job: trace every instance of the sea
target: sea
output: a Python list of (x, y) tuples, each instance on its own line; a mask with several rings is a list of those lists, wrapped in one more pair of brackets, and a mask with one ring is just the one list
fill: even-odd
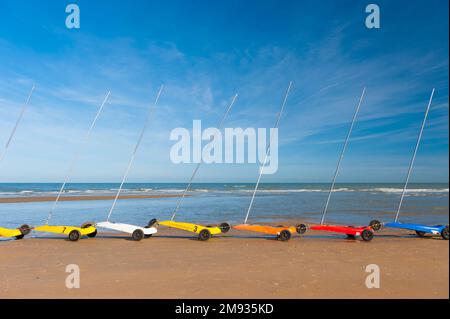
[[(265, 183), (260, 185), (247, 222), (252, 223), (264, 222), (278, 224), (288, 220), (309, 223), (316, 223), (320, 221), (330, 187), (330, 183)], [(342, 183), (336, 185), (330, 200), (325, 222), (347, 225), (367, 225), (370, 220), (392, 221), (397, 210), (403, 185), (392, 183)], [(243, 222), (248, 209), (255, 184), (249, 183), (194, 183), (181, 204), (175, 220), (211, 224), (226, 222), (234, 224)], [(448, 224), (449, 216), (449, 185), (444, 183), (409, 184), (400, 214), (400, 221), (429, 224)], [(170, 218), (177, 204), (178, 198), (159, 198), (155, 199), (137, 199), (119, 200), (113, 212), (111, 221), (127, 223), (144, 226), (153, 218), (164, 220)], [(50, 225), (80, 225), (87, 221), (105, 221), (113, 200), (95, 200), (93, 201), (67, 201), (59, 202), (50, 221)], [(30, 203), (0, 203), (0, 227), (15, 228), (22, 224), (39, 225), (44, 224), (53, 202), (32, 202)], [(0, 198), (15, 197), (55, 196), (62, 184), (56, 183), (0, 183)], [(122, 195), (154, 195), (181, 194), (187, 185), (182, 183), (126, 183)], [(115, 195), (119, 185), (114, 183), (71, 183), (66, 186), (63, 196), (90, 196)], [(32, 236), (40, 236), (36, 232)]]

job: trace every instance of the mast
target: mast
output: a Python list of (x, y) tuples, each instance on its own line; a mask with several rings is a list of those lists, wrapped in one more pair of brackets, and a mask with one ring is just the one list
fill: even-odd
[[(203, 161), (203, 156), (202, 156), (200, 161), (196, 166), (192, 174), (187, 186), (184, 190), (181, 197), (180, 197), (174, 210), (171, 219), (171, 221), (173, 221), (178, 211), (182, 201), (189, 190), (192, 184), (192, 182)], [(223, 124), (238, 96), (237, 92), (233, 98), (224, 115), (219, 123), (218, 128), (220, 131), (223, 127)], [(206, 153), (206, 149), (201, 153)]]
[[(256, 185), (248, 208), (244, 222), (244, 224), (246, 224), (249, 217), (250, 212), (252, 208), (253, 204), (260, 181), (262, 177), (263, 171), (265, 167), (268, 155), (272, 141), (272, 134), (270, 134), (268, 146), (267, 146), (265, 155), (262, 167), (260, 170)], [(292, 86), (292, 81), (290, 81), (284, 97), (282, 103), (281, 108), (277, 116), (276, 122), (274, 128), (277, 129), (288, 97), (290, 91)]]
[(26, 102), (22, 108), (20, 112), (19, 117), (16, 122), (12, 130), (3, 150), (0, 154), (0, 163), (5, 156), (11, 142), (20, 123), (28, 106), (30, 100), (35, 88), (35, 87), (34, 83), (28, 95)]
[(143, 127), (141, 131), (137, 142), (134, 149), (126, 170), (121, 182), (120, 186), (115, 197), (107, 217), (107, 221), (109, 222), (117, 201), (119, 197), (126, 179), (134, 161), (137, 151), (140, 145), (148, 125), (153, 114), (162, 92), (164, 87), (165, 86), (161, 85), (154, 102), (149, 108), (147, 118)]
[(82, 147), (86, 144), (97, 121), (111, 93), (112, 92), (108, 91), (95, 116), (86, 134), (83, 139), (79, 149), (75, 152), (71, 161), (66, 175), (63, 183), (60, 188), (56, 198), (46, 220), (46, 226), (50, 221), (56, 208), (58, 202), (73, 171), (76, 163), (80, 155)]
[(407, 188), (412, 170), (416, 155), (419, 147), (423, 132), (426, 122), (431, 105), (435, 90), (435, 88), (433, 88), (431, 94), (426, 110), (421, 128), (418, 137), (412, 158), (409, 167), (406, 179), (402, 193), (398, 208), (396, 214), (395, 218), (395, 222), (399, 221), (398, 220), (401, 208), (407, 189)]
[(322, 216), (320, 225), (323, 225), (331, 197), (340, 168), (341, 163), (344, 157), (345, 152), (356, 120), (360, 107), (364, 98), (366, 88), (364, 87), (360, 98), (355, 112), (352, 120), (351, 125), (342, 149), (337, 165), (332, 182), (330, 189), (325, 206)]

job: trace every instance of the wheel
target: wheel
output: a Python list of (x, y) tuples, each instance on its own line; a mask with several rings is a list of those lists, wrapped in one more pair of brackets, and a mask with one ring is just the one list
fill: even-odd
[(221, 228), (222, 233), (227, 233), (231, 228), (230, 224), (229, 224), (225, 222), (223, 224), (222, 222), (219, 226), (220, 230)]
[(141, 229), (137, 229), (133, 231), (132, 235), (132, 239), (135, 241), (139, 241), (143, 239), (144, 237), (144, 233)]
[[(85, 229), (93, 226), (96, 224), (93, 222), (86, 222), (81, 225), (82, 230), (83, 229)], [(89, 238), (93, 238), (96, 237), (97, 233), (97, 229), (95, 229), (95, 231), (91, 233), (87, 234), (88, 239)]]
[(212, 237), (210, 231), (208, 229), (205, 229), (201, 230), (198, 236), (198, 239), (201, 241), (206, 241), (210, 239)]
[(372, 220), (369, 225), (374, 231), (379, 231), (382, 227), (382, 223), (377, 220)]
[[(93, 222), (86, 222), (81, 225), (82, 230), (83, 229), (94, 226), (96, 224)], [(97, 229), (95, 229), (95, 231), (91, 233), (87, 234), (87, 236), (88, 238), (92, 238), (96, 237), (97, 233)]]
[(361, 238), (365, 241), (370, 241), (372, 240), (374, 235), (372, 231), (367, 229), (363, 230), (361, 234)]
[(146, 227), (147, 228), (148, 228), (152, 227), (158, 223), (158, 220), (157, 219), (153, 219), (149, 221)]
[[(19, 227), (19, 231), (21, 232), (22, 237), (30, 233), (31, 231), (31, 227), (29, 225), (25, 224)], [(18, 235), (17, 237), (19, 237)]]
[(97, 234), (97, 228), (94, 232), (87, 234), (87, 237), (90, 238), (95, 238)]
[(279, 235), (278, 238), (280, 241), (286, 241), (290, 240), (291, 236), (291, 232), (288, 230), (282, 230)]
[(448, 226), (442, 230), (441, 235), (444, 240), (449, 240), (449, 228)]
[(420, 237), (425, 237), (425, 235), (426, 233), (422, 231), (416, 231), (416, 234)]
[(24, 238), (24, 235), (22, 234), (14, 237), (16, 238), (14, 239), (19, 240)]
[(296, 230), (298, 234), (302, 235), (303, 234), (307, 231), (307, 226), (303, 224), (300, 224), (296, 226)]
[(346, 237), (347, 235), (347, 239), (356, 239), (356, 236), (355, 235), (347, 234)]
[(69, 234), (69, 240), (74, 242), (79, 240), (81, 236), (80, 232), (77, 230), (72, 230)]

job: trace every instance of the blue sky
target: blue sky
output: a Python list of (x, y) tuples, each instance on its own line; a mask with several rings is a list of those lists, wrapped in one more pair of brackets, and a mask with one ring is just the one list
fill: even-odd
[[(291, 80), (295, 83), (280, 125), (279, 170), (275, 175), (264, 177), (263, 182), (330, 182), (355, 106), (363, 86), (367, 87), (366, 100), (362, 106), (338, 181), (343, 182), (400, 182), (404, 179), (431, 89), (436, 86), (436, 92), (411, 182), (447, 182), (449, 161), (448, 0), (410, 1), (375, 1), (381, 7), (381, 29), (367, 29), (364, 24), (368, 1), (342, 0), (306, 1), (136, 1), (76, 1), (81, 10), (81, 28), (73, 31), (65, 28), (65, 8), (69, 1), (53, 0), (42, 1), (0, 0), (0, 142), (5, 142), (33, 82), (37, 85), (30, 107), (0, 168), (0, 182), (60, 182), (64, 177), (70, 158), (107, 91), (112, 90), (111, 98), (96, 126), (71, 181), (86, 182), (116, 182), (120, 180), (139, 133), (148, 107), (162, 82), (166, 87), (151, 126), (147, 132), (129, 179), (135, 182), (186, 182), (195, 164), (174, 165), (169, 160), (170, 132), (175, 127), (192, 127), (192, 119), (202, 119), (204, 126), (216, 126), (232, 96), (238, 91), (239, 97), (226, 123), (227, 127), (272, 127), (287, 83)], [(202, 166), (197, 181), (209, 182), (251, 182), (256, 180), (259, 167), (255, 164), (232, 165), (217, 164)]]

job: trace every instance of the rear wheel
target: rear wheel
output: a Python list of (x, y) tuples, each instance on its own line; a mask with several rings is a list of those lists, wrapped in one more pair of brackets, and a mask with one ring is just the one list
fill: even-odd
[(300, 224), (296, 226), (296, 230), (298, 234), (302, 235), (303, 234), (307, 231), (307, 229), (306, 225), (302, 224)]
[(230, 224), (226, 223), (221, 223), (219, 226), (220, 230), (221, 228), (222, 233), (227, 233), (230, 229), (231, 228)]
[(371, 228), (375, 231), (379, 231), (382, 227), (381, 223), (377, 220), (372, 220), (369, 225), (370, 225)]
[(143, 239), (144, 237), (144, 233), (141, 229), (137, 229), (133, 231), (132, 235), (132, 239), (135, 241), (139, 241)]
[(286, 241), (290, 240), (291, 236), (291, 232), (288, 230), (282, 230), (279, 235), (278, 238), (281, 241)]
[(441, 235), (444, 240), (449, 240), (449, 228), (448, 226), (442, 230)]
[(22, 236), (24, 236), (30, 233), (31, 231), (31, 227), (29, 225), (25, 224), (24, 224), (19, 227), (19, 231), (20, 231)]
[(22, 235), (15, 236), (15, 239), (18, 240), (25, 238), (24, 237), (23, 233)]
[(425, 237), (425, 235), (426, 233), (422, 231), (416, 231), (416, 234), (420, 237)]
[(198, 239), (201, 241), (206, 241), (210, 239), (212, 237), (210, 231), (208, 229), (205, 229), (201, 230), (198, 236)]
[(79, 240), (81, 236), (81, 233), (77, 230), (72, 230), (69, 234), (69, 240), (74, 242)]
[(363, 230), (361, 234), (361, 238), (365, 241), (370, 241), (372, 240), (374, 235), (372, 231), (367, 229)]

